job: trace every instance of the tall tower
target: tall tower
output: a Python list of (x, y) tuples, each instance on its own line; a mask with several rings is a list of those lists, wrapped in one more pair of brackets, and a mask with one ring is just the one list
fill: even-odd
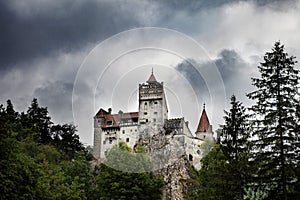
[(196, 137), (202, 140), (206, 139), (207, 138), (213, 140), (214, 140), (213, 135), (212, 128), (212, 124), (211, 126), (208, 117), (206, 113), (205, 106), (205, 102), (203, 105), (203, 109), (198, 126), (196, 133)]
[(143, 124), (147, 125), (151, 124), (161, 126), (159, 125), (163, 125), (165, 121), (168, 117), (168, 112), (167, 103), (164, 91), (163, 82), (159, 83), (156, 79), (153, 73), (153, 69), (152, 68), (152, 72), (149, 78), (146, 82), (146, 83), (139, 84), (139, 125), (143, 125)]

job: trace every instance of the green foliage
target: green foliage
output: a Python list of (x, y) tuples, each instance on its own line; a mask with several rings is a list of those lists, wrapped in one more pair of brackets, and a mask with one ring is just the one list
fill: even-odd
[(202, 158), (201, 163), (202, 166), (200, 171), (196, 173), (194, 171), (194, 178), (197, 182), (189, 192), (189, 199), (201, 199), (205, 200), (224, 199), (224, 200), (229, 199), (234, 199), (235, 195), (230, 184), (234, 178), (230, 173), (229, 168), (229, 164), (219, 144), (215, 144), (213, 148), (206, 156)]
[(49, 117), (47, 108), (41, 107), (39, 107), (37, 100), (38, 99), (33, 99), (33, 100), (30, 107), (28, 108), (27, 115), (30, 120), (29, 122), (29, 126), (33, 127), (40, 135), (38, 139), (38, 142), (42, 144), (46, 144), (50, 143), (52, 138), (51, 137), (50, 128), (52, 124), (50, 116)]
[(149, 158), (145, 152), (145, 148), (141, 146), (137, 146), (137, 153), (133, 153), (131, 149), (127, 146), (125, 142), (120, 142), (119, 144), (112, 147), (106, 154), (106, 159), (104, 162), (104, 164), (112, 168), (117, 170), (129, 172), (138, 173), (148, 172), (152, 170), (152, 163)]
[(256, 104), (250, 108), (256, 114), (254, 135), (257, 139), (254, 144), (256, 149), (255, 156), (255, 162), (258, 167), (257, 175), (258, 181), (262, 187), (269, 188), (269, 198), (276, 199), (287, 199), (289, 195), (295, 192), (293, 181), (297, 178), (295, 172), (299, 165), (299, 140), (297, 140), (299, 133), (299, 119), (297, 116), (297, 106), (299, 106), (299, 70), (295, 70), (295, 56), (289, 56), (284, 51), (284, 46), (280, 42), (276, 42), (271, 52), (267, 52), (264, 57), (264, 62), (260, 63), (259, 69), (261, 76), (260, 78), (252, 78), (253, 85), (257, 87), (257, 90), (247, 95), (250, 99), (256, 100)]
[(231, 96), (231, 108), (229, 112), (225, 110), (225, 124), (217, 131), (220, 133), (219, 144), (212, 146), (212, 144), (205, 140), (201, 147), (205, 153), (201, 161), (202, 166), (199, 172), (192, 170), (192, 185), (189, 192), (189, 199), (243, 199), (250, 176), (249, 158), (250, 144), (249, 137), (250, 139), (250, 131), (248, 119), (249, 116), (245, 113), (246, 110), (241, 103), (236, 100), (235, 96)]
[(221, 125), (221, 129), (219, 130), (220, 134), (220, 143), (223, 151), (226, 156), (230, 162), (238, 162), (246, 153), (250, 151), (250, 130), (249, 119), (250, 115), (246, 114), (246, 109), (241, 102), (237, 101), (235, 96), (232, 94), (231, 101), (231, 106), (230, 111), (224, 111), (225, 115), (224, 117), (225, 125)]
[(64, 152), (67, 157), (71, 159), (72, 157), (73, 159), (76, 154), (76, 153), (84, 150), (84, 148), (80, 141), (79, 142), (79, 137), (76, 133), (76, 129), (74, 125), (70, 124), (65, 124), (63, 125), (55, 125), (51, 127), (51, 131), (53, 139), (52, 143)]
[(214, 146), (215, 142), (212, 140), (208, 138), (207, 137), (201, 145), (200, 144), (200, 148), (202, 152), (203, 157), (204, 156), (207, 155)]
[(245, 193), (243, 197), (244, 200), (262, 200), (267, 198), (269, 193), (265, 192), (269, 190), (266, 188), (251, 186), (249, 187), (244, 189), (245, 191)]
[[(0, 189), (1, 199), (87, 199), (92, 189), (93, 178), (90, 171), (90, 165), (86, 158), (86, 152), (80, 142), (74, 126), (70, 125), (62, 125), (60, 131), (61, 138), (57, 139), (53, 138), (52, 126), (58, 127), (58, 125), (53, 125), (48, 114), (47, 108), (40, 108), (35, 98), (27, 113), (19, 113), (14, 111), (12, 103), (8, 99), (6, 109), (0, 104), (0, 169)], [(63, 149), (68, 146), (67, 150)]]
[[(164, 184), (162, 177), (154, 175), (152, 172), (145, 171), (150, 169), (151, 163), (144, 153), (133, 154), (130, 149), (125, 143), (121, 142), (112, 148), (107, 154), (107, 159), (105, 163), (100, 165), (99, 173), (96, 178), (97, 188), (95, 192), (102, 199), (150, 199), (161, 199), (161, 188)], [(140, 146), (137, 151), (144, 152), (144, 148)]]
[(231, 187), (231, 192), (235, 194), (235, 199), (242, 199), (245, 192), (244, 190), (250, 180), (251, 174), (251, 170), (249, 166), (250, 152), (251, 148), (250, 133), (249, 115), (246, 114), (246, 110), (242, 103), (236, 100), (236, 96), (232, 95), (231, 100), (231, 106), (230, 111), (225, 111), (225, 117), (224, 115), (225, 124), (221, 126), (220, 133), (220, 143), (222, 151), (224, 154), (228, 163), (229, 163), (228, 169), (233, 178), (231, 182), (229, 183)]

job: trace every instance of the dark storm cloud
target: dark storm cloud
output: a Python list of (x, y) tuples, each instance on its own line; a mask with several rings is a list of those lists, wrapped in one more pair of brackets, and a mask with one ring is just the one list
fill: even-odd
[(223, 81), (225, 88), (226, 96), (230, 96), (232, 94), (244, 94), (244, 89), (239, 87), (242, 85), (246, 87), (248, 86), (251, 78), (245, 78), (245, 71), (247, 74), (247, 69), (249, 66), (238, 54), (238, 53), (233, 50), (223, 49), (219, 54), (218, 58), (209, 62), (203, 63), (196, 63), (192, 60), (188, 60), (183, 62), (176, 66), (176, 69), (184, 75), (192, 86), (195, 91), (200, 95), (206, 95), (209, 93), (208, 88), (215, 89), (220, 86), (218, 82), (213, 82), (216, 84), (207, 86), (207, 79), (211, 77), (204, 77), (200, 74), (209, 74), (211, 68), (217, 67), (218, 71), (219, 71)]
[(38, 98), (39, 103), (43, 106), (47, 106), (51, 116), (55, 116), (55, 120), (62, 122), (69, 122), (73, 121), (72, 118), (72, 96), (73, 84), (60, 81), (56, 81), (58, 82), (51, 83), (49, 82), (38, 88), (34, 91), (34, 97)]
[(63, 52), (77, 51), (88, 44), (95, 43), (121, 31), (141, 25), (132, 12), (128, 9), (120, 9), (121, 5), (117, 2), (111, 3), (108, 1), (86, 1), (82, 4), (77, 1), (58, 1), (59, 6), (56, 6), (52, 9), (38, 7), (34, 8), (35, 4), (31, 3), (28, 7), (27, 13), (22, 11), (18, 12), (16, 10), (21, 8), (14, 8), (10, 1), (0, 1), (0, 25), (1, 29), (0, 42), (0, 68), (8, 68), (22, 61), (29, 61), (36, 58), (56, 54)]
[(186, 60), (176, 66), (176, 70), (178, 70), (188, 81), (191, 85), (193, 89), (198, 95), (202, 93), (207, 93), (208, 91), (208, 89), (204, 79), (199, 70), (200, 69), (197, 69), (198, 64), (196, 64), (194, 60), (190, 59), (189, 59), (187, 60)]
[[(55, 117), (55, 120), (62, 123), (66, 123), (73, 122), (73, 117), (72, 104), (74, 100), (76, 104), (77, 95), (73, 96), (73, 90), (74, 84), (69, 82), (61, 81), (57, 81), (53, 82), (48, 82), (39, 87), (35, 89), (33, 96), (38, 99), (42, 106), (47, 106), (51, 116)], [(91, 88), (88, 84), (83, 82), (81, 85), (77, 86), (77, 90), (80, 95), (85, 97), (90, 104), (89, 100), (92, 98), (90, 95), (92, 93)]]
[[(0, 42), (0, 69), (7, 69), (21, 65), (15, 65), (24, 61), (28, 62), (33, 59), (59, 54), (61, 51), (66, 52), (75, 51), (90, 44), (96, 43), (117, 33), (134, 27), (145, 26), (163, 26), (166, 21), (169, 17), (173, 17), (174, 13), (179, 10), (184, 10), (191, 13), (198, 12), (203, 9), (214, 8), (228, 3), (237, 2), (243, 0), (194, 0), (187, 2), (182, 0), (170, 1), (129, 1), (125, 3), (121, 1), (107, 1), (91, 0), (82, 2), (70, 0), (60, 1), (38, 1), (30, 0), (26, 2), (14, 0), (8, 1), (0, 0), (0, 25), (1, 29)], [(132, 11), (137, 10), (140, 14), (148, 11), (150, 3), (157, 4), (157, 8), (153, 11), (155, 16), (147, 16), (146, 19), (150, 23), (144, 23), (140, 15)], [(256, 0), (255, 2), (260, 5), (264, 5), (279, 0)], [(154, 19), (151, 21), (157, 14), (157, 21)]]
[(220, 57), (214, 61), (218, 69), (219, 70), (224, 81), (225, 83), (233, 77), (235, 77), (246, 68), (246, 64), (237, 53), (233, 50), (231, 50), (225, 49), (220, 52), (218, 57)]
[[(154, 1), (159, 2), (163, 5), (173, 10), (188, 10), (192, 12), (199, 12), (199, 10), (203, 9), (207, 9), (214, 8), (222, 6), (226, 4), (242, 2), (247, 2), (251, 1), (255, 3), (256, 5), (260, 6), (264, 6), (275, 2), (276, 3), (281, 3), (284, 1), (280, 0), (189, 0), (188, 2), (185, 0), (174, 0), (166, 1), (156, 0)], [(288, 3), (286, 2), (292, 3), (296, 2), (296, 0), (286, 0), (283, 2)]]

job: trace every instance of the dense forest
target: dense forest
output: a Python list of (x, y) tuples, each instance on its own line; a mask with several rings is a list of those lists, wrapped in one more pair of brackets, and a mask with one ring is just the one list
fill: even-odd
[[(165, 184), (162, 178), (152, 173), (146, 173), (149, 169), (142, 170), (145, 173), (134, 173), (118, 171), (110, 168), (108, 164), (102, 164), (94, 170), (91, 166), (92, 156), (89, 148), (85, 148), (79, 139), (74, 125), (68, 124), (61, 125), (53, 123), (48, 113), (47, 109), (38, 105), (37, 99), (33, 99), (31, 105), (26, 112), (19, 113), (15, 111), (12, 103), (8, 99), (6, 107), (0, 106), (0, 146), (1, 150), (0, 155), (0, 199), (64, 199), (150, 199), (159, 199), (161, 195), (161, 187)], [(125, 143), (120, 143), (118, 147), (113, 148), (110, 152), (112, 159), (120, 156), (128, 162), (138, 162)], [(139, 166), (150, 161), (145, 158)], [(140, 152), (145, 150), (140, 146)], [(115, 149), (120, 149), (123, 151), (115, 151)], [(108, 159), (107, 162), (113, 162)]]
[[(256, 90), (246, 95), (253, 100), (253, 106), (247, 109), (233, 94), (231, 98), (231, 109), (224, 112), (224, 123), (217, 132), (219, 136), (216, 143), (201, 160), (202, 167), (198, 172), (191, 167), (191, 176), (188, 199), (256, 199), (300, 199), (300, 135), (300, 107), (299, 84), (299, 70), (295, 68), (296, 62), (294, 56), (289, 56), (284, 50), (284, 46), (277, 41), (271, 51), (266, 53), (263, 62), (258, 66), (260, 77), (251, 79)], [(120, 143), (107, 152), (108, 158), (105, 163), (95, 168), (91, 167), (92, 156), (90, 147), (84, 147), (80, 141), (74, 125), (70, 124), (54, 124), (51, 120), (47, 108), (39, 106), (37, 99), (33, 99), (31, 105), (26, 112), (19, 113), (15, 111), (12, 102), (8, 100), (6, 106), (0, 104), (0, 199), (158, 199), (162, 198), (163, 177), (151, 172), (151, 162), (147, 156), (137, 157), (125, 143)], [(145, 152), (143, 146), (138, 146), (137, 152)], [(128, 171), (117, 171), (119, 167), (126, 170), (129, 166)], [(130, 166), (138, 166), (138, 169), (130, 169)], [(126, 163), (126, 166), (113, 166)], [(140, 173), (131, 173), (133, 170)]]

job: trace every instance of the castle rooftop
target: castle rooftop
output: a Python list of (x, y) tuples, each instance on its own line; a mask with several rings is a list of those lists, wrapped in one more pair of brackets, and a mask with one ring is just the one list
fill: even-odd
[(202, 114), (200, 118), (200, 119), (196, 133), (197, 132), (208, 132), (210, 128), (210, 125), (208, 117), (206, 113), (205, 106), (205, 105), (204, 103)]

